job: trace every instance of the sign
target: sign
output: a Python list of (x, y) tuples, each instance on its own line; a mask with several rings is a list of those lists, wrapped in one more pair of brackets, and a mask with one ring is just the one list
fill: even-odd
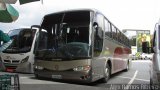
[(145, 41), (149, 42), (149, 46), (151, 46), (150, 40), (151, 41), (150, 31), (148, 30), (144, 31), (137, 31), (137, 38), (136, 36), (137, 40), (136, 38), (137, 46), (137, 52), (142, 52), (142, 42), (147, 42)]
[(19, 78), (18, 74), (3, 74), (5, 75), (0, 75), (0, 90), (20, 90)]

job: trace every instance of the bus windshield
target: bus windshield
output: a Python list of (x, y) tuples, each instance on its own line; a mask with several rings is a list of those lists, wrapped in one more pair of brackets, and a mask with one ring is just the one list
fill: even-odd
[(33, 40), (36, 30), (32, 30), (31, 32), (31, 29), (14, 29), (16, 30), (11, 30), (8, 34), (13, 41), (11, 45), (4, 51), (2, 52), (7, 53), (25, 53), (30, 51), (31, 49)]
[[(36, 58), (40, 58), (41, 60), (46, 59), (50, 60), (59, 59), (68, 59), (66, 60), (75, 59), (90, 58), (91, 54), (91, 46), (90, 41), (91, 35), (89, 34), (90, 28), (89, 30), (90, 18), (90, 12), (88, 11), (83, 11), (79, 12), (70, 12), (54, 14), (49, 15), (45, 16), (41, 26), (42, 29), (39, 37), (38, 44), (36, 50), (36, 55), (35, 53)], [(46, 34), (42, 34), (42, 32), (46, 32)]]

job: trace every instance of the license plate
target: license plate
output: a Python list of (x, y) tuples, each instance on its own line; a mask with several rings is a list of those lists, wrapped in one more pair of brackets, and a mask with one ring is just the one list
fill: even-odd
[(9, 72), (13, 72), (15, 70), (7, 68), (6, 71)]
[(52, 75), (52, 78), (55, 79), (62, 79), (62, 75)]

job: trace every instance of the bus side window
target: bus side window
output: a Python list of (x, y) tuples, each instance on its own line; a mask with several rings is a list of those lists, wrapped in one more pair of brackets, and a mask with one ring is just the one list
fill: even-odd
[(112, 24), (112, 35), (114, 40), (118, 39), (115, 37), (117, 37), (116, 32), (117, 34), (116, 29)]
[(105, 18), (105, 36), (111, 37), (112, 36), (111, 33), (111, 29), (110, 24), (111, 26), (110, 22), (108, 22)]
[(123, 45), (123, 35), (121, 31), (120, 36), (120, 41)]
[(120, 32), (121, 31), (117, 30), (117, 41), (120, 42)]

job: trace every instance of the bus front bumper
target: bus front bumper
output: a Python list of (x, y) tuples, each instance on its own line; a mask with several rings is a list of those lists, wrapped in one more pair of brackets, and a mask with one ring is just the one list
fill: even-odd
[(8, 72), (15, 72), (28, 73), (33, 73), (33, 69), (32, 71), (33, 67), (32, 69), (31, 64), (32, 63), (26, 62), (25, 63), (15, 64), (4, 63), (5, 67), (5, 70)]
[(89, 73), (80, 71), (79, 72), (77, 71), (59, 71), (45, 70), (34, 69), (34, 72), (35, 76), (40, 77), (48, 78), (52, 78), (54, 80), (62, 80), (74, 82), (83, 83), (88, 83), (92, 82), (90, 72)]

